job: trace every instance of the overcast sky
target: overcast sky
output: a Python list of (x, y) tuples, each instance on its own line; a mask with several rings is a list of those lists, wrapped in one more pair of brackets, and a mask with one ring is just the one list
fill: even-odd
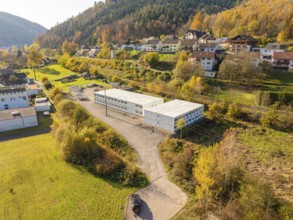
[[(94, 5), (95, 0), (0, 0), (0, 11), (11, 13), (11, 14), (22, 17), (29, 20), (40, 24), (45, 27), (49, 29), (57, 24), (57, 22), (61, 23), (71, 17), (77, 15), (81, 12)], [(100, 0), (96, 0), (97, 3)]]

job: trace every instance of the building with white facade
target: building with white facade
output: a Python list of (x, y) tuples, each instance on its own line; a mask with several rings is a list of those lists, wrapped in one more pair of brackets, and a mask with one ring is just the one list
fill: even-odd
[(38, 98), (36, 99), (35, 100), (35, 108), (37, 112), (50, 111), (51, 107), (51, 103), (49, 102), (47, 98)]
[(187, 126), (196, 122), (203, 118), (204, 106), (205, 105), (185, 101), (179, 100), (174, 100), (169, 102), (149, 108), (145, 109), (144, 121), (145, 123), (168, 131), (173, 132), (177, 131), (177, 123), (180, 118), (183, 118), (186, 126)]
[(198, 61), (200, 62), (202, 66), (205, 71), (212, 71), (217, 62), (216, 57), (216, 53), (214, 52), (195, 51), (194, 51), (191, 56), (188, 60), (189, 62)]
[(207, 52), (216, 52), (219, 48), (218, 44), (216, 43), (200, 43), (198, 46), (197, 50)]
[(162, 42), (162, 47), (161, 52), (164, 53), (175, 53), (180, 50), (181, 45), (181, 41), (178, 39), (167, 39)]
[(293, 52), (274, 52), (271, 65), (272, 68), (275, 69), (291, 72), (293, 72)]
[(252, 52), (258, 53), (261, 60), (263, 61), (272, 62), (273, 56), (275, 52), (285, 52), (286, 48), (286, 45), (282, 44), (270, 43), (264, 48), (254, 48), (253, 47)]
[(140, 116), (144, 116), (144, 110), (147, 108), (155, 106), (164, 103), (164, 100), (161, 98), (150, 96), (132, 92), (116, 89), (108, 89), (110, 90), (95, 92), (94, 94), (94, 98), (96, 103), (100, 104), (105, 105), (108, 107), (112, 108), (128, 113)]
[(160, 40), (152, 39), (154, 40), (150, 40), (146, 42), (145, 46), (145, 50), (148, 52), (160, 52), (162, 48), (162, 46), (163, 46), (161, 41)]
[(37, 126), (38, 122), (36, 112), (34, 107), (28, 107), (26, 108), (12, 109), (4, 110), (0, 111), (0, 132), (1, 132), (20, 129), (30, 127)]
[(29, 107), (29, 100), (28, 93), (25, 86), (18, 86), (16, 87), (0, 87), (0, 110), (16, 108), (20, 108)]

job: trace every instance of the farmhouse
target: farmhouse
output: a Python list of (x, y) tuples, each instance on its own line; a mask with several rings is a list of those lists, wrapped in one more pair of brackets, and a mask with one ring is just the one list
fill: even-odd
[(18, 86), (16, 87), (0, 87), (0, 110), (15, 108), (20, 108), (29, 107), (29, 102), (28, 93), (25, 86)]
[(9, 109), (0, 111), (0, 132), (8, 131), (13, 130), (30, 127), (37, 126), (38, 122), (36, 112), (34, 107), (26, 107), (28, 108)]
[(151, 125), (168, 131), (173, 132), (177, 131), (177, 123), (180, 118), (183, 118), (186, 126), (190, 125), (203, 118), (204, 105), (180, 100), (174, 100), (169, 102), (149, 108), (145, 110), (144, 122)]
[(234, 53), (242, 51), (246, 51), (248, 52), (252, 50), (252, 48), (256, 46), (257, 42), (257, 40), (252, 37), (248, 35), (237, 35), (229, 40), (229, 52)]
[(99, 104), (105, 105), (108, 107), (112, 108), (128, 113), (140, 116), (144, 116), (144, 111), (146, 108), (155, 106), (163, 103), (165, 101), (161, 98), (159, 98), (141, 94), (136, 93), (117, 89), (109, 89), (111, 90), (107, 90), (96, 92), (94, 94), (95, 102)]

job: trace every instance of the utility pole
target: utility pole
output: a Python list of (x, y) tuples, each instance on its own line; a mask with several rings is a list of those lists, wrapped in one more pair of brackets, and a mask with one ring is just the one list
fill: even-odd
[(106, 116), (108, 116), (107, 106), (107, 102), (106, 89), (104, 90), (105, 96), (105, 104)]

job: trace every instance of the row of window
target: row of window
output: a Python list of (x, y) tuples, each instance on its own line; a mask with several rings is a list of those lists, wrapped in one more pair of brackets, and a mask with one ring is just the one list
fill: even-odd
[[(123, 101), (115, 98), (109, 97), (107, 95), (107, 100), (112, 101), (113, 101), (124, 104), (129, 104), (125, 101)], [(101, 99), (105, 99), (105, 96), (103, 95), (95, 94), (96, 97)]]
[[(11, 96), (10, 101), (19, 101), (20, 99), (27, 100), (26, 96), (20, 96), (20, 98), (19, 96), (17, 100), (17, 97), (12, 97)], [(2, 102), (9, 101), (9, 98), (5, 99), (7, 98), (1, 98), (0, 101)]]
[[(111, 103), (107, 103), (107, 106), (114, 108), (116, 108), (122, 110), (126, 110), (128, 109), (124, 106), (119, 105)], [(104, 100), (100, 100), (96, 99), (97, 102), (101, 104), (105, 105), (105, 101)]]
[(9, 95), (20, 94), (24, 94), (24, 92), (4, 92), (0, 94), (1, 95), (6, 95), (4, 96)]

